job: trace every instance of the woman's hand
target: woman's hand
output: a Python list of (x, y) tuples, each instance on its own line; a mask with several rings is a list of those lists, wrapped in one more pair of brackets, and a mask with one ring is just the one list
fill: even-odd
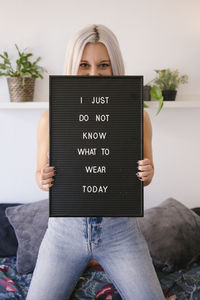
[[(53, 183), (52, 183), (54, 180), (53, 176), (55, 176), (55, 167), (53, 166), (49, 167), (49, 161), (48, 163), (45, 167), (41, 169), (40, 177), (40, 181), (41, 187), (43, 190), (48, 191), (51, 186), (53, 186)], [(49, 151), (47, 154), (47, 155), (49, 159)]]
[(140, 180), (144, 182), (144, 185), (148, 185), (151, 181), (154, 174), (154, 169), (151, 163), (150, 159), (146, 158), (143, 159), (145, 160), (142, 160), (138, 161), (138, 170), (139, 170), (136, 174)]

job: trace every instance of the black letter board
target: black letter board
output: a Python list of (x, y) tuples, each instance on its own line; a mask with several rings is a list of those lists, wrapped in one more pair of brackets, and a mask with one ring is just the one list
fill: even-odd
[(49, 75), (49, 165), (55, 166), (57, 173), (53, 185), (49, 190), (49, 217), (86, 216), (143, 216), (143, 182), (137, 178), (137, 161), (143, 159), (143, 76), (134, 76), (130, 75), (120, 76), (89, 76), (67, 75)]

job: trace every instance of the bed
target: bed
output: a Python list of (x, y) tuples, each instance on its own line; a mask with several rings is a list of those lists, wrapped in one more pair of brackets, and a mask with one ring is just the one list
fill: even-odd
[[(141, 221), (140, 226), (148, 243), (154, 266), (164, 294), (167, 299), (191, 299), (195, 300), (200, 299), (200, 218), (200, 207), (189, 209), (176, 199), (170, 198), (162, 202), (159, 206), (145, 211), (145, 217)], [(40, 237), (37, 237), (38, 243), (37, 248), (39, 247), (46, 228), (45, 223), (48, 218), (48, 201), (45, 199), (37, 202), (25, 204), (21, 203), (0, 204), (0, 285), (0, 300), (9, 299), (25, 299), (30, 284), (35, 263), (38, 249), (36, 251), (36, 255), (32, 257), (32, 266), (30, 263), (26, 265), (26, 269), (23, 269), (25, 265), (21, 256), (26, 259), (27, 255), (24, 251), (27, 247), (19, 233), (23, 232), (23, 228), (19, 226), (19, 222), (25, 226), (27, 231), (27, 225), (25, 216), (29, 214), (29, 224), (31, 219), (29, 210), (31, 211), (35, 222), (38, 223), (38, 219), (46, 210), (46, 221), (43, 217), (43, 232), (40, 230)], [(121, 299), (120, 295), (110, 279), (106, 274), (100, 265), (87, 267), (79, 279), (70, 299), (72, 300), (95, 299), (102, 300)], [(175, 226), (179, 233), (185, 229), (187, 242), (189, 241), (189, 247), (183, 243), (183, 235), (181, 239), (184, 248), (174, 247), (178, 242), (177, 237), (171, 232), (168, 233), (171, 235), (166, 238), (168, 244), (172, 235), (171, 245), (173, 257), (164, 257), (170, 254), (170, 248), (163, 250), (166, 244), (163, 245), (163, 237), (161, 237), (162, 243), (159, 247), (159, 255), (155, 255), (158, 250), (159, 232), (156, 232), (157, 249), (151, 235), (150, 230), (156, 230), (152, 221), (158, 212), (163, 220), (169, 220), (169, 214), (172, 215), (173, 210), (177, 212), (177, 208), (179, 213), (181, 209), (184, 216), (182, 214), (182, 223), (179, 222), (175, 225), (172, 221), (168, 223), (168, 231)], [(174, 254), (174, 249), (179, 249), (179, 252)], [(33, 240), (33, 234), (30, 228), (30, 235)], [(20, 247), (25, 249), (20, 252)], [(176, 214), (176, 222), (179, 219)], [(171, 219), (175, 219), (173, 215)], [(189, 228), (190, 232), (186, 232)]]

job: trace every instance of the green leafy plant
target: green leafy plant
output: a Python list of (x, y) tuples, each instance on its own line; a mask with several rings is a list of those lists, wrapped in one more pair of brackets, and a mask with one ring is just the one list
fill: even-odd
[[(157, 70), (153, 70), (158, 74), (157, 77), (150, 81), (150, 82), (146, 84), (151, 87), (150, 93), (151, 97), (158, 101), (159, 101), (159, 105), (158, 109), (157, 114), (159, 113), (163, 106), (163, 98), (162, 91), (167, 90), (176, 90), (179, 86), (180, 83), (187, 83), (188, 81), (188, 75), (185, 74), (181, 76), (179, 76), (179, 72), (176, 68), (176, 70), (172, 70), (168, 68), (167, 69)], [(148, 84), (152, 81), (155, 85)], [(145, 104), (144, 105), (145, 107), (149, 107)]]
[[(157, 101), (159, 101), (158, 109), (156, 115), (159, 114), (159, 113), (161, 110), (163, 106), (163, 97), (162, 92), (160, 88), (154, 85), (152, 85), (148, 84), (152, 81), (150, 81), (147, 85), (151, 87), (150, 92), (151, 97), (155, 99)], [(144, 107), (148, 108), (149, 106), (145, 103), (144, 102)]]
[(188, 75), (184, 74), (186, 75), (179, 76), (179, 72), (178, 69), (174, 70), (167, 68), (168, 69), (158, 70), (153, 70), (158, 74), (157, 76), (154, 80), (154, 83), (162, 90), (176, 90), (179, 86), (180, 83), (184, 83), (183, 84), (188, 82)]
[(44, 68), (38, 65), (38, 61), (42, 58), (40, 57), (39, 57), (33, 62), (30, 61), (29, 58), (34, 55), (31, 53), (25, 53), (26, 48), (25, 47), (24, 51), (20, 51), (18, 46), (15, 44), (16, 47), (18, 52), (19, 57), (16, 61), (16, 67), (14, 70), (8, 56), (8, 54), (5, 50), (0, 56), (3, 60), (3, 63), (0, 63), (0, 76), (17, 77), (21, 77), (22, 79), (22, 84), (24, 87), (24, 78), (27, 77), (39, 78), (43, 78), (42, 72), (46, 72), (48, 71)]

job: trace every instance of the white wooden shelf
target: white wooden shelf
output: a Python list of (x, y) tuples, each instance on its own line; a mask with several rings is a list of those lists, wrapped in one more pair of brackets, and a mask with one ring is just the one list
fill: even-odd
[[(0, 109), (48, 109), (49, 107), (49, 102), (47, 101), (42, 102), (36, 101), (32, 101), (34, 102), (0, 102)], [(165, 108), (200, 108), (200, 100), (196, 101), (164, 101), (164, 104), (162, 109)], [(154, 101), (145, 101), (145, 103), (150, 107), (145, 109), (155, 108), (153, 107), (157, 108), (158, 106), (158, 101), (152, 100)]]
[[(195, 100), (197, 101), (164, 101), (163, 107), (162, 110), (164, 107), (169, 108), (200, 108), (200, 100)], [(152, 100), (154, 101), (145, 101), (145, 105), (146, 103), (149, 107), (150, 108), (154, 107), (158, 107), (158, 101)]]
[(28, 102), (0, 102), (0, 109), (48, 109), (49, 107), (49, 102), (47, 101), (43, 102), (29, 101), (30, 102), (26, 101)]

